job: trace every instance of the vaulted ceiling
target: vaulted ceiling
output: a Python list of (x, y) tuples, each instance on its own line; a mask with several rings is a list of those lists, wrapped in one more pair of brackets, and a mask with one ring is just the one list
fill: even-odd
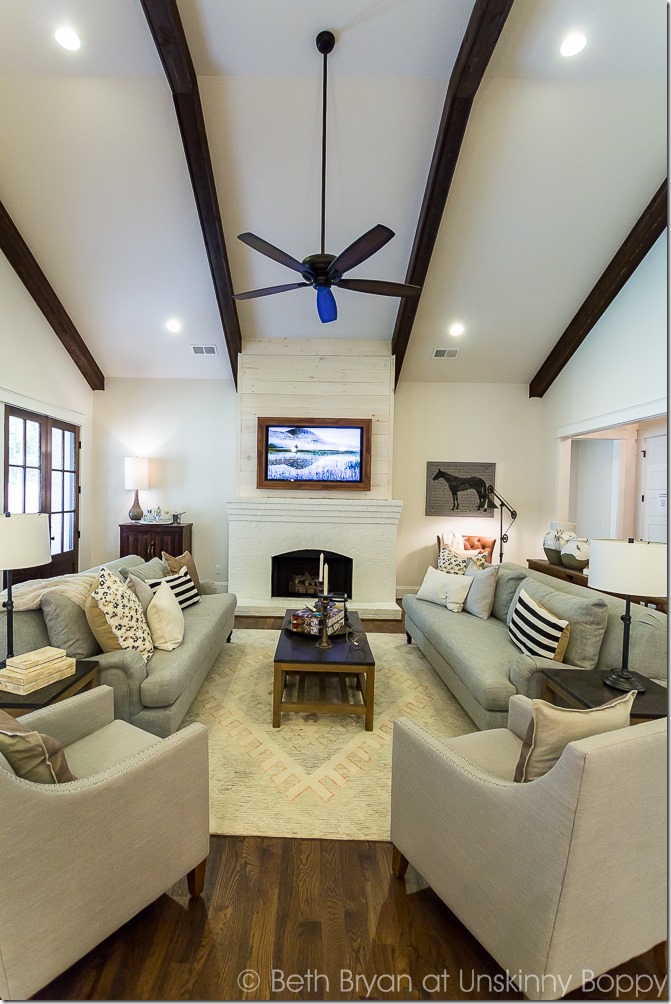
[[(426, 381), (531, 382), (666, 177), (666, 3), (660, 0), (515, 0), (475, 96), (443, 214), (433, 206), (437, 232), (416, 313), (405, 327), (409, 340), (400, 379)], [(231, 378), (228, 348), (170, 87), (140, 0), (2, 0), (0, 15), (0, 201), (105, 376)], [(331, 28), (338, 39), (329, 63), (329, 96), (326, 249), (335, 254), (378, 222), (396, 231), (392, 241), (347, 277), (405, 280), (448, 90), (465, 36), (483, 0), (290, 0), (178, 0), (177, 9), (196, 76), (232, 287), (235, 292), (292, 281), (299, 277), (235, 239), (249, 230), (300, 259), (319, 250), (321, 59), (313, 43), (318, 30)], [(242, 343), (259, 338), (372, 338), (391, 342), (399, 321), (399, 300), (336, 289), (339, 318), (322, 326), (310, 290), (300, 290), (228, 305), (223, 313), (230, 344), (236, 316)], [(66, 51), (54, 41), (54, 30), (64, 23), (76, 29), (83, 43), (77, 52)], [(563, 37), (573, 30), (588, 37), (582, 53), (567, 59), (558, 53)], [(193, 345), (216, 345), (216, 356), (193, 355)], [(459, 348), (458, 357), (434, 359), (435, 348)], [(171, 335), (164, 326), (168, 317), (180, 318), (182, 331)], [(456, 320), (466, 328), (458, 339), (447, 332)]]

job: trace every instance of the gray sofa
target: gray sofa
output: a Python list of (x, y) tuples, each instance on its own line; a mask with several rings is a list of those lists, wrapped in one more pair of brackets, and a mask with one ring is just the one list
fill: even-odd
[[(504, 563), (499, 566), (493, 609), (490, 618), (481, 619), (465, 612), (454, 613), (439, 605), (408, 595), (404, 596), (405, 626), (408, 642), (414, 641), (435, 670), (480, 729), (506, 727), (509, 698), (517, 693), (533, 698), (542, 696), (543, 667), (557, 667), (559, 663), (521, 653), (508, 637), (508, 619), (520, 585), (557, 616), (570, 620), (571, 629), (570, 641), (563, 660), (565, 666), (606, 669), (621, 666), (624, 601), (511, 563)], [(629, 669), (665, 684), (667, 676), (667, 616), (653, 609), (632, 603)]]
[[(77, 658), (92, 658), (99, 662), (101, 683), (113, 688), (115, 718), (126, 721), (159, 737), (166, 737), (176, 731), (224, 644), (231, 638), (237, 598), (231, 593), (217, 593), (213, 583), (202, 581), (203, 594), (199, 603), (184, 610), (185, 629), (183, 642), (173, 651), (156, 650), (146, 665), (139, 651), (125, 650), (102, 653), (92, 637), (83, 609), (65, 597), (50, 593), (43, 597), (41, 609), (14, 612), (14, 652), (19, 654), (49, 645), (65, 648), (68, 654)], [(161, 577), (167, 573), (159, 558), (146, 563), (137, 554), (105, 562), (106, 567), (116, 571), (125, 567), (142, 576)], [(0, 616), (0, 658), (4, 658), (6, 640), (5, 611)], [(79, 573), (83, 575), (99, 570), (99, 566)]]

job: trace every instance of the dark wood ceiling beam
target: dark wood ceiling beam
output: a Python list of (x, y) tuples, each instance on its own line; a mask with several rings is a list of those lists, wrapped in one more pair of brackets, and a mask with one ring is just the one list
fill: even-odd
[(95, 390), (105, 390), (105, 378), (94, 358), (21, 234), (4, 206), (0, 201), (0, 248), (13, 268), (37, 306), (53, 329), (55, 333), (91, 388)]
[[(448, 85), (446, 97), (405, 280), (406, 283), (423, 286), (428, 270), (475, 96), (513, 4), (513, 0), (476, 0)], [(395, 356), (395, 381), (398, 382), (422, 294), (417, 298), (401, 299), (392, 338), (392, 352)]]
[(173, 95), (175, 109), (203, 236), (234, 380), (237, 388), (238, 354), (242, 348), (242, 339), (231, 277), (212, 166), (196, 75), (177, 5), (176, 0), (140, 0)]
[(566, 365), (598, 321), (633, 274), (667, 226), (667, 179), (665, 179), (615, 255), (529, 384), (529, 397), (542, 397)]

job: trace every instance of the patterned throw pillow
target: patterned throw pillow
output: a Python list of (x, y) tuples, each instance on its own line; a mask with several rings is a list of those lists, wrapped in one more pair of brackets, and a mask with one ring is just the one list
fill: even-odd
[(152, 638), (140, 602), (135, 594), (112, 572), (104, 566), (100, 570), (99, 586), (91, 593), (91, 598), (105, 617), (107, 624), (111, 629), (121, 648), (139, 651), (146, 663), (153, 654)]
[(193, 581), (187, 572), (184, 566), (178, 575), (169, 575), (162, 579), (151, 579), (147, 580), (147, 584), (155, 594), (162, 582), (167, 583), (173, 591), (177, 599), (182, 610), (187, 608), (199, 602), (201, 598)]
[(525, 590), (521, 588), (509, 625), (509, 636), (514, 645), (525, 654), (544, 657), (561, 663), (568, 644), (570, 629), (569, 622), (558, 618), (531, 597)]
[(438, 560), (438, 569), (447, 573), (465, 575), (469, 566), (469, 561), (473, 562), (477, 568), (481, 569), (485, 567), (487, 555), (486, 552), (469, 552), (467, 557), (464, 552), (459, 552), (453, 549), (448, 546), (444, 546), (440, 552)]

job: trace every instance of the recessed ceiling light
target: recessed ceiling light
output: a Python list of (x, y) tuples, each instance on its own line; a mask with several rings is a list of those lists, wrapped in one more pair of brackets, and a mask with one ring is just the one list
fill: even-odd
[(449, 334), (453, 336), (458, 336), (464, 333), (464, 325), (459, 322), (455, 322), (450, 326), (449, 330)]
[(586, 36), (581, 33), (576, 32), (570, 34), (565, 38), (560, 47), (560, 51), (563, 56), (568, 57), (575, 55), (582, 51), (588, 42)]
[(182, 327), (181, 322), (175, 318), (171, 318), (166, 322), (166, 326), (167, 330), (173, 333), (177, 333), (181, 331)]
[(81, 44), (81, 41), (78, 35), (72, 28), (66, 27), (61, 27), (55, 31), (55, 40), (64, 48), (71, 51), (75, 51), (79, 49)]

